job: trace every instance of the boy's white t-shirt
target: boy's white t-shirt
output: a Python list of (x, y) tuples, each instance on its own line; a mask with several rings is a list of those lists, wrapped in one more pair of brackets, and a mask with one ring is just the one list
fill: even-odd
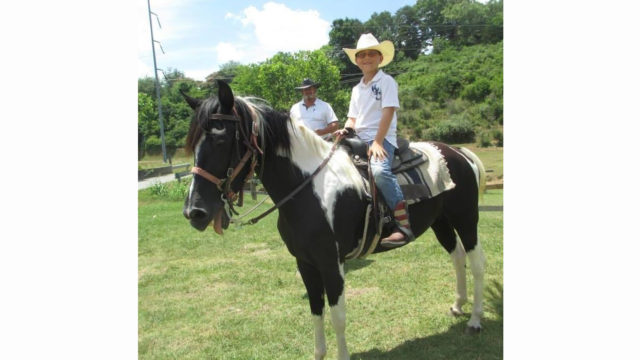
[[(400, 108), (397, 83), (392, 77), (379, 69), (375, 76), (369, 83), (365, 85), (362, 79), (352, 90), (351, 98), (347, 117), (355, 118), (355, 130), (358, 136), (363, 140), (368, 142), (375, 139), (379, 126), (382, 115), (382, 108), (389, 107)], [(396, 134), (397, 122), (397, 114), (394, 112), (390, 126), (385, 138), (388, 141), (397, 148)]]

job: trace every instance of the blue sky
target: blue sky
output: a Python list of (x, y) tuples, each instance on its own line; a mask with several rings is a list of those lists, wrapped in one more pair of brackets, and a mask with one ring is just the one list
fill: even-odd
[[(292, 52), (303, 50), (315, 50), (328, 43), (331, 24), (334, 19), (357, 18), (364, 22), (375, 12), (388, 11), (393, 14), (401, 7), (415, 4), (417, 0), (352, 0), (332, 1), (286, 0), (243, 1), (191, 0), (151, 0), (151, 11), (158, 15), (161, 27), (152, 14), (154, 38), (161, 43), (164, 53), (156, 43), (156, 59), (158, 68), (166, 70), (170, 68), (181, 70), (188, 77), (203, 81), (206, 75), (218, 70), (219, 66), (230, 61), (235, 61), (246, 64), (264, 61), (279, 51)], [(153, 76), (153, 60), (146, 0), (136, 0), (138, 23), (138, 77)]]

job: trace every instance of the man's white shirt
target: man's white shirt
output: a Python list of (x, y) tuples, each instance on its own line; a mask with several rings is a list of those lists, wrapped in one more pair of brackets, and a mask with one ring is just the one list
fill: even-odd
[[(313, 131), (326, 128), (330, 123), (339, 121), (338, 120), (330, 104), (327, 103), (316, 97), (315, 103), (307, 108), (305, 105), (303, 100), (293, 105), (290, 110), (290, 117), (296, 122), (301, 122)], [(322, 137), (325, 139), (331, 139), (331, 134), (326, 134)]]

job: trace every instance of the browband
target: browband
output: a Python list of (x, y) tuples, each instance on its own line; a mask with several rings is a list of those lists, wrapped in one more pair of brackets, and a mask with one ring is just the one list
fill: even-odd
[(233, 115), (221, 114), (211, 114), (209, 118), (209, 119), (216, 120), (223, 120), (240, 121), (240, 120), (237, 116)]

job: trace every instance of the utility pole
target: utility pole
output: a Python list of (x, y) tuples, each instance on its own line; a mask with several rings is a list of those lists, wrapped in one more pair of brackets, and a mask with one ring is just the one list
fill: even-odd
[[(167, 161), (166, 149), (164, 131), (164, 126), (163, 122), (161, 101), (160, 92), (160, 86), (158, 78), (157, 70), (155, 47), (155, 42), (153, 34), (153, 29), (151, 17), (150, 0), (147, 0), (148, 4), (149, 20), (150, 25), (151, 41), (153, 57), (155, 80), (156, 96), (158, 108), (160, 130), (162, 150), (163, 156), (163, 162), (166, 163)], [(157, 14), (153, 13), (156, 17), (157, 19)], [(158, 23), (160, 27), (160, 24), (158, 19)]]

